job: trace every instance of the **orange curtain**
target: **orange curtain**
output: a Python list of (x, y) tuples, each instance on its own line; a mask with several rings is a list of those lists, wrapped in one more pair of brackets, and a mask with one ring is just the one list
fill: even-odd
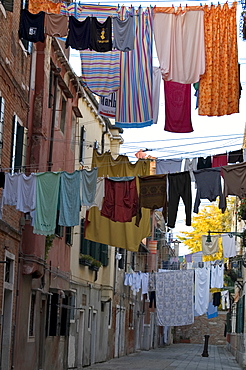
[(33, 13), (34, 14), (38, 13), (41, 11), (48, 13), (60, 14), (61, 4), (61, 2), (54, 2), (47, 0), (29, 0), (28, 8), (29, 12)]
[(238, 64), (237, 36), (236, 15), (236, 2), (229, 8), (226, 2), (222, 7), (221, 5), (208, 7), (204, 6), (205, 49), (206, 65), (205, 74), (200, 78), (199, 95), (199, 106), (198, 115), (221, 116), (239, 112), (239, 87)]

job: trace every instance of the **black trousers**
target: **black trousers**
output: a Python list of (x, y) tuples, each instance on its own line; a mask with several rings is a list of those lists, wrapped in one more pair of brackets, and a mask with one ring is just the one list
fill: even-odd
[(154, 303), (154, 308), (156, 308), (156, 296), (155, 291), (151, 291), (150, 293), (149, 291), (149, 300), (150, 298), (149, 308), (152, 308), (152, 304)]
[(169, 186), (168, 191), (169, 196), (168, 205), (168, 220), (167, 227), (174, 228), (175, 226), (180, 198), (181, 197), (185, 206), (186, 220), (186, 225), (191, 227), (191, 219), (192, 201), (191, 184), (191, 180), (189, 171), (184, 172), (171, 174), (168, 175), (168, 182)]

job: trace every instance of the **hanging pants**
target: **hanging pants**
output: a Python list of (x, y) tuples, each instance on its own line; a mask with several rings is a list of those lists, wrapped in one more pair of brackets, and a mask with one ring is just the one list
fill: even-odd
[(191, 184), (191, 180), (190, 176), (189, 171), (184, 171), (186, 172), (169, 174), (168, 177), (169, 188), (168, 189), (169, 198), (168, 205), (168, 222), (167, 226), (174, 229), (177, 216), (179, 201), (181, 196), (185, 206), (186, 220), (186, 225), (191, 227), (191, 219), (192, 201)]
[(150, 298), (149, 308), (152, 308), (152, 304), (153, 304), (155, 309), (156, 307), (156, 295), (155, 291), (151, 291), (150, 293), (149, 291), (149, 300)]

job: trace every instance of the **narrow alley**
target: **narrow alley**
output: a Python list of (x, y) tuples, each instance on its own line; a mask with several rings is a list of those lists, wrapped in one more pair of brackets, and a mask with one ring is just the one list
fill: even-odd
[(87, 368), (89, 370), (98, 370), (102, 369), (107, 370), (121, 370), (125, 369), (144, 370), (167, 370), (176, 369), (183, 370), (187, 369), (192, 370), (203, 370), (207, 369), (212, 370), (228, 370), (241, 369), (233, 356), (226, 348), (226, 346), (222, 346), (208, 345), (208, 351), (209, 357), (202, 357), (203, 349), (203, 344), (172, 344), (174, 345), (167, 346), (163, 348), (159, 348), (148, 351), (144, 351), (132, 354), (128, 356), (124, 356), (120, 358), (116, 358), (104, 363), (96, 364)]

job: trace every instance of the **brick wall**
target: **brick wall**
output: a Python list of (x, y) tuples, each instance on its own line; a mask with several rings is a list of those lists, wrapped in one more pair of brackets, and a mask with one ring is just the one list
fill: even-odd
[(184, 326), (180, 327), (173, 328), (174, 336), (174, 342), (179, 343), (183, 337), (185, 339), (189, 338), (190, 343), (203, 343), (204, 339), (204, 335), (210, 335), (209, 344), (214, 345), (222, 345), (226, 344), (226, 337), (224, 337), (224, 331), (226, 319), (226, 311), (220, 311), (218, 316), (216, 318), (208, 319), (206, 315), (195, 317), (195, 322), (191, 325)]

